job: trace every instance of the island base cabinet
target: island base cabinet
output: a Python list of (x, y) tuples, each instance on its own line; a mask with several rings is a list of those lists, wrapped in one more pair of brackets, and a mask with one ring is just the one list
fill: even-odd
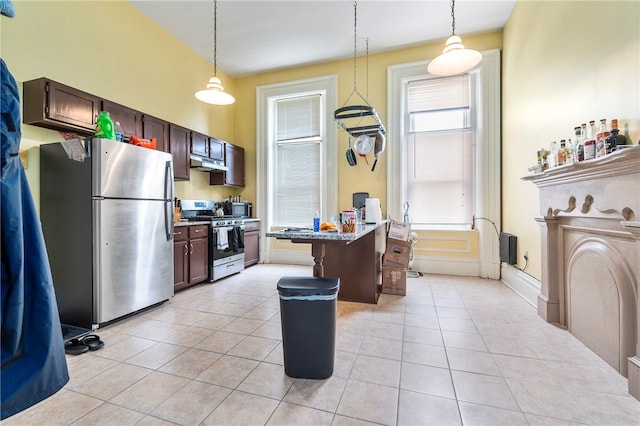
[(382, 287), (382, 274), (381, 261), (383, 253), (379, 250), (380, 244), (376, 244), (376, 239), (385, 239), (385, 227), (381, 226), (377, 228), (375, 232), (371, 232), (347, 245), (327, 244), (323, 263), (324, 277), (339, 277), (341, 281), (338, 296), (338, 300), (366, 303), (377, 303)]

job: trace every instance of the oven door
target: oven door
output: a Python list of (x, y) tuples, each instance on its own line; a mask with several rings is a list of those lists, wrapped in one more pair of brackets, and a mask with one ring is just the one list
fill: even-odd
[(234, 226), (211, 227), (212, 233), (210, 240), (212, 259), (214, 261), (244, 253), (244, 225), (236, 225)]

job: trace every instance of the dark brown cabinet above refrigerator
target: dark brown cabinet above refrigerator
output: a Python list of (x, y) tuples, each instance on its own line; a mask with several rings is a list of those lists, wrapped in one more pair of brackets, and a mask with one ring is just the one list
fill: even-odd
[(23, 83), (23, 123), (56, 130), (75, 132), (84, 136), (93, 134), (95, 127), (95, 121), (100, 111), (101, 105), (101, 98), (59, 83), (43, 78), (34, 80)]

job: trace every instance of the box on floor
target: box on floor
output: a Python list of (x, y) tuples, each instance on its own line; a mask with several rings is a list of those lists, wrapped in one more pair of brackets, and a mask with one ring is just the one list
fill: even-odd
[(383, 278), (382, 281), (382, 293), (387, 294), (402, 295), (402, 296), (406, 295), (407, 272), (407, 268), (402, 268), (383, 266), (382, 271)]

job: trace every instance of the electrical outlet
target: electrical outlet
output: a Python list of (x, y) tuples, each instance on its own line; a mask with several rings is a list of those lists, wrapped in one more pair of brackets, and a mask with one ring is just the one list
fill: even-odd
[(528, 261), (528, 251), (525, 251), (524, 256), (525, 261)]

